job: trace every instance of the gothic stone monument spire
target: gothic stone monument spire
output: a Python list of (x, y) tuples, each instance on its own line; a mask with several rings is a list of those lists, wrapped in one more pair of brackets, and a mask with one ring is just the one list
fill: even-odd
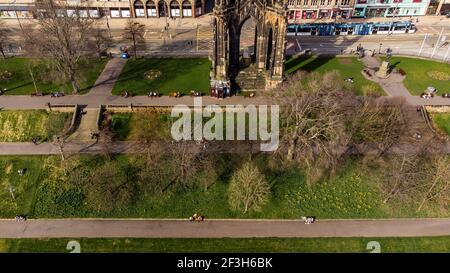
[(240, 67), (239, 56), (240, 58), (240, 36), (243, 24), (251, 18), (256, 22), (255, 31), (255, 66), (257, 73), (264, 76), (266, 87), (275, 86), (283, 80), (285, 51), (285, 35), (287, 24), (287, 18), (286, 14), (287, 10), (286, 0), (216, 0), (213, 16), (214, 40), (211, 77), (214, 80), (219, 80), (224, 81), (229, 80), (233, 81), (238, 74)]

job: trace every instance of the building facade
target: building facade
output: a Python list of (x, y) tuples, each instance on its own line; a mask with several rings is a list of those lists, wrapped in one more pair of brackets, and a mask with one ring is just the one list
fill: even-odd
[[(84, 17), (99, 18), (105, 16), (112, 18), (147, 18), (170, 17), (197, 17), (205, 14), (207, 0), (118, 0), (68, 0), (67, 5), (77, 7), (77, 9), (68, 9), (67, 12), (72, 13), (77, 12), (79, 16)], [(0, 0), (0, 18), (34, 18), (33, 9), (35, 0)]]
[[(402, 16), (419, 16), (426, 15), (430, 4), (430, 0), (288, 0), (289, 13), (288, 18), (290, 22), (312, 19), (313, 20), (322, 20), (338, 18), (338, 19), (361, 18), (381, 17)], [(441, 0), (445, 2), (447, 0)]]
[(366, 18), (371, 17), (381, 17), (404, 16), (421, 16), (426, 14), (428, 7), (430, 3), (430, 0), (356, 0), (353, 16), (354, 17)]
[(307, 19), (329, 19), (338, 18), (347, 19), (351, 17), (354, 5), (354, 0), (288, 0), (288, 6), (289, 10), (288, 19), (291, 21), (297, 21)]
[(436, 9), (435, 14), (438, 15), (443, 15), (450, 14), (450, 0), (439, 0), (436, 6)]

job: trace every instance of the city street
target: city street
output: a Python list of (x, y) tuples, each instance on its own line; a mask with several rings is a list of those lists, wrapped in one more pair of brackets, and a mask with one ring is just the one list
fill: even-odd
[(436, 46), (438, 38), (440, 33), (436, 34), (421, 33), (409, 34), (378, 35), (362, 36), (287, 36), (287, 55), (293, 55), (306, 50), (311, 50), (313, 53), (334, 55), (341, 54), (350, 54), (355, 51), (359, 43), (367, 50), (373, 50), (377, 53), (384, 53), (387, 48), (391, 48), (394, 54), (398, 54), (425, 57), (450, 62), (450, 52), (448, 43), (442, 41), (442, 39), (446, 40), (450, 39), (450, 26), (446, 27), (441, 27), (442, 33), (441, 38), (441, 42)]
[[(293, 55), (310, 49), (313, 53), (334, 55), (339, 54), (351, 54), (359, 43), (366, 49), (383, 53), (387, 48), (391, 48), (394, 54), (398, 54), (425, 57), (443, 61), (450, 61), (450, 47), (448, 43), (450, 39), (450, 19), (445, 17), (427, 16), (420, 19), (416, 24), (418, 29), (416, 33), (410, 34), (396, 34), (388, 35), (384, 34), (363, 36), (287, 36), (287, 55)], [(198, 18), (168, 19), (164, 18), (154, 19), (134, 19), (146, 26), (145, 37), (146, 44), (139, 46), (139, 51), (144, 54), (152, 55), (165, 54), (181, 56), (198, 55), (207, 56), (212, 50), (212, 42), (213, 34), (210, 15), (205, 15)], [(123, 39), (123, 28), (128, 19), (109, 19), (103, 18), (96, 21), (98, 27), (105, 30), (112, 38), (114, 45), (126, 45), (130, 42)], [(15, 45), (11, 49), (17, 52), (17, 45), (21, 38), (21, 31), (15, 19), (5, 20), (5, 25), (11, 33), (11, 41), (5, 42)], [(254, 41), (254, 28), (249, 24), (245, 24), (241, 36), (241, 48)], [(352, 19), (352, 21), (392, 21), (392, 18), (372, 18), (370, 19)], [(21, 19), (24, 29), (33, 24), (32, 20)], [(394, 20), (407, 20), (410, 18), (397, 18)], [(163, 30), (167, 23), (169, 26), (168, 31)]]

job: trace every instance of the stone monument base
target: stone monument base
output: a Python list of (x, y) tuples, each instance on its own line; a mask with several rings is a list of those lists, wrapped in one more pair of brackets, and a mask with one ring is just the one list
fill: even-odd
[(383, 61), (379, 69), (375, 74), (377, 77), (381, 78), (385, 78), (389, 77), (389, 69), (390, 63), (387, 61)]

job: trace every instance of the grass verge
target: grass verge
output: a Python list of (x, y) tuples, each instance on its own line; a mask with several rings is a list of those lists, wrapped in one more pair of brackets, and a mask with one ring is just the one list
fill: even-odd
[(381, 253), (397, 252), (404, 253), (419, 252), (448, 253), (450, 249), (450, 237), (409, 237), (407, 238), (232, 238), (210, 239), (166, 238), (92, 239), (83, 238), (79, 239), (0, 239), (0, 252), (13, 252), (17, 253), (42, 252), (62, 253), (70, 251), (66, 249), (68, 241), (74, 240), (79, 241), (82, 253), (122, 253), (126, 252), (137, 253), (141, 252), (164, 253), (259, 253), (354, 253), (367, 253), (372, 250), (367, 248), (367, 243), (373, 241), (379, 242)]
[[(10, 58), (0, 61), (0, 74), (10, 73), (10, 77), (6, 76), (0, 77), (0, 87), (8, 89), (3, 95), (29, 95), (37, 90), (42, 93), (47, 94), (53, 91), (63, 91), (67, 94), (72, 94), (72, 85), (66, 81), (62, 81), (58, 83), (52, 75), (56, 75), (49, 67), (49, 63), (45, 60), (40, 59), (22, 58)], [(98, 77), (104, 68), (108, 59), (98, 58), (85, 58), (80, 61), (80, 66), (78, 70), (77, 77), (80, 88), (80, 94), (87, 93), (93, 86)], [(32, 71), (36, 82), (36, 90), (34, 86), (30, 70)]]
[(0, 142), (21, 142), (30, 141), (34, 137), (39, 137), (41, 141), (47, 141), (51, 140), (53, 136), (63, 131), (68, 124), (71, 114), (58, 112), (48, 112), (44, 110), (16, 110), (12, 111), (0, 111)]
[(358, 95), (367, 95), (368, 92), (380, 95), (385, 95), (384, 91), (379, 85), (364, 78), (361, 72), (364, 68), (362, 63), (355, 57), (336, 58), (328, 57), (293, 57), (288, 59), (285, 64), (286, 74), (292, 74), (300, 71), (325, 73), (326, 71), (338, 70), (343, 78), (353, 77), (354, 82), (353, 82), (355, 93)]
[(119, 95), (124, 91), (130, 91), (134, 95), (146, 95), (150, 91), (160, 92), (162, 94), (167, 94), (175, 91), (184, 94), (188, 94), (190, 90), (196, 90), (205, 93), (209, 92), (209, 74), (211, 63), (207, 58), (182, 58), (178, 59), (172, 58), (139, 58), (128, 60), (119, 77), (112, 91), (114, 95)]

